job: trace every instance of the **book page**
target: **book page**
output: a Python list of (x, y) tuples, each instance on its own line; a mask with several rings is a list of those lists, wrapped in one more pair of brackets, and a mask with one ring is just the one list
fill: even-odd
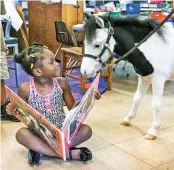
[(67, 147), (70, 146), (76, 135), (80, 127), (80, 126), (84, 121), (93, 107), (95, 102), (95, 93), (98, 89), (98, 87), (99, 79), (100, 75), (98, 75), (93, 82), (86, 93), (83, 97), (80, 103), (74, 109), (69, 112), (68, 113), (64, 123), (63, 130), (65, 137), (66, 146), (66, 150), (68, 149)]
[(60, 131), (62, 130), (58, 129), (53, 125), (41, 116), (40, 113), (35, 110), (23, 100), (18, 96), (11, 90), (7, 87), (6, 86), (6, 90), (10, 99), (10, 102), (14, 104), (16, 108), (16, 114), (15, 116), (28, 127), (28, 128), (39, 136), (49, 144), (59, 155), (63, 160), (66, 160), (65, 145), (64, 138), (64, 134)]

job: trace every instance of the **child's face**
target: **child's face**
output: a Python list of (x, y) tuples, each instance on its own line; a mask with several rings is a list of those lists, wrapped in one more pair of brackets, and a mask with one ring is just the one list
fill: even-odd
[(59, 76), (59, 73), (58, 64), (55, 60), (55, 56), (54, 55), (51, 51), (47, 49), (43, 49), (43, 53), (42, 54), (43, 58), (41, 62), (41, 66), (39, 68), (42, 74), (41, 75), (42, 77), (47, 78), (53, 78)]

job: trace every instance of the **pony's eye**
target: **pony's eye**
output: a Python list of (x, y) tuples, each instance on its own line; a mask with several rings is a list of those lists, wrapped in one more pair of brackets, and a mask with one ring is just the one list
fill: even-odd
[(95, 48), (99, 48), (101, 46), (99, 44), (95, 44)]

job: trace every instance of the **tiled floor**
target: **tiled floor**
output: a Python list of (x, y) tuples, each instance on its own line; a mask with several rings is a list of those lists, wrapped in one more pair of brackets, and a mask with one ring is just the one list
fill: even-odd
[(167, 82), (165, 88), (163, 102), (161, 110), (161, 126), (158, 134), (159, 136), (155, 141), (148, 141), (144, 139), (144, 135), (151, 124), (152, 119), (151, 98), (151, 87), (146, 95), (144, 100), (140, 106), (137, 117), (132, 121), (132, 125), (129, 127), (124, 127), (120, 125), (120, 122), (127, 113), (128, 112), (132, 102), (132, 98), (136, 89), (137, 82), (137, 78), (133, 71), (129, 78), (125, 77), (126, 72), (121, 70), (121, 65), (113, 76), (113, 82), (112, 86), (113, 88), (111, 92), (107, 92), (103, 94), (101, 100), (97, 101), (94, 108), (86, 121), (93, 129), (93, 135), (91, 139), (82, 145), (89, 147), (93, 153), (93, 160), (86, 163), (71, 161), (64, 162), (60, 159), (44, 157), (40, 166), (30, 167), (27, 162), (27, 150), (16, 142), (15, 137), (16, 132), (22, 125), (21, 123), (5, 122), (1, 122), (1, 147), (2, 153), (0, 169), (5, 170), (50, 170), (116, 170), (174, 170), (174, 82)]

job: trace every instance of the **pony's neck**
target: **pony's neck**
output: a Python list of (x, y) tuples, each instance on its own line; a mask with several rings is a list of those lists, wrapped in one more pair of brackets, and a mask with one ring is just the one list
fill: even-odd
[[(127, 56), (126, 60), (130, 62), (134, 67), (135, 71), (140, 75), (145, 76), (149, 75), (153, 73), (153, 68), (151, 64), (146, 58), (142, 52), (138, 49), (137, 49), (132, 52), (132, 53)], [(116, 43), (114, 51), (115, 52), (119, 55), (122, 56), (134, 46), (133, 41), (133, 39), (131, 42), (131, 38), (130, 35), (124, 36), (126, 35), (125, 33), (122, 39), (115, 39), (117, 43)], [(124, 40), (126, 39), (127, 41)]]
[[(112, 16), (114, 17), (109, 17), (107, 18), (110, 22), (113, 28), (116, 29), (118, 28), (116, 27), (120, 27), (125, 30), (131, 34), (134, 41), (134, 43), (138, 43), (144, 38), (155, 28), (160, 24), (153, 19), (145, 19), (143, 20), (136, 16), (117, 17)], [(161, 27), (157, 32), (159, 36), (163, 38), (164, 36), (164, 27)]]

